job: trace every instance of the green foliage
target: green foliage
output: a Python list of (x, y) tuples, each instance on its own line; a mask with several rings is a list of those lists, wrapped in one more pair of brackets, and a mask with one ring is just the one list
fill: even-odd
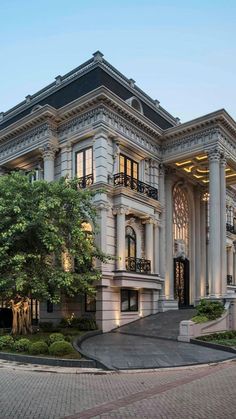
[(51, 322), (40, 322), (39, 325), (40, 329), (45, 332), (49, 332), (52, 331), (53, 327), (53, 323)]
[(28, 352), (29, 350), (30, 345), (31, 343), (29, 339), (25, 338), (21, 338), (21, 339), (15, 341), (13, 348), (15, 351), (20, 352)]
[(196, 315), (198, 316), (194, 316), (191, 320), (196, 323), (204, 323), (208, 321), (209, 321), (208, 317), (201, 315)]
[(91, 318), (87, 318), (83, 317), (78, 318), (74, 316), (73, 319), (69, 318), (70, 320), (68, 323), (68, 317), (61, 319), (60, 324), (61, 327), (65, 327), (76, 328), (82, 331), (87, 330), (97, 330), (97, 328), (98, 328), (95, 320)]
[(50, 335), (49, 338), (49, 344), (51, 344), (57, 341), (64, 341), (65, 339), (62, 333), (54, 333)]
[(73, 353), (74, 351), (73, 347), (72, 347), (71, 343), (64, 341), (56, 341), (50, 345), (49, 350), (50, 355), (57, 356), (61, 356)]
[[(95, 257), (106, 263), (107, 257), (99, 251), (95, 244), (94, 236), (96, 232), (88, 234), (83, 227), (83, 223), (89, 220), (95, 226), (96, 212), (92, 202), (94, 193), (87, 190), (78, 190), (76, 179), (70, 180), (62, 179), (57, 182), (36, 181), (31, 184), (30, 177), (21, 172), (14, 172), (0, 177), (0, 293), (2, 297), (9, 300), (21, 297), (31, 296), (39, 300), (48, 300), (54, 303), (59, 303), (62, 295), (72, 297), (81, 293), (93, 293), (93, 285), (101, 276), (100, 271), (95, 269), (92, 262)], [(66, 255), (67, 268), (62, 263), (62, 255)]]
[(46, 354), (48, 353), (48, 345), (43, 341), (37, 341), (35, 342), (30, 344), (29, 348), (29, 352), (31, 355), (35, 355)]
[(0, 350), (8, 349), (12, 349), (14, 345), (14, 340), (12, 336), (9, 335), (5, 335), (0, 337)]
[(218, 301), (213, 301), (202, 299), (199, 304), (196, 308), (197, 312), (197, 316), (203, 316), (207, 317), (208, 320), (214, 320), (218, 318), (222, 315), (224, 311), (224, 307), (222, 303)]

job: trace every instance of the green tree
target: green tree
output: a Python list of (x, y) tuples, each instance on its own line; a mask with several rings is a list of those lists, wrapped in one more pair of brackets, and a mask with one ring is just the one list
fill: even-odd
[(94, 267), (94, 260), (98, 259), (106, 263), (107, 257), (99, 251), (95, 243), (95, 234), (84, 230), (84, 223), (89, 221), (95, 226), (96, 210), (92, 203), (93, 193), (86, 190), (77, 190), (77, 179), (69, 180), (63, 178), (59, 181), (50, 183), (43, 181), (30, 182), (30, 177), (21, 172), (14, 172), (0, 177), (0, 295), (11, 305), (13, 313), (13, 333), (25, 334), (31, 331), (30, 297), (40, 300), (48, 300), (54, 303), (60, 303), (62, 295), (73, 297), (79, 293), (87, 292), (91, 294), (94, 290), (93, 285), (101, 276), (100, 270)]

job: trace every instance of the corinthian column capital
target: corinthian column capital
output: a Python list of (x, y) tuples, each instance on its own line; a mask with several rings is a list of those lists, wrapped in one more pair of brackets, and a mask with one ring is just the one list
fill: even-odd
[(58, 150), (58, 148), (55, 144), (51, 143), (45, 143), (41, 149), (40, 149), (42, 156), (44, 160), (53, 160), (55, 159), (55, 155)]

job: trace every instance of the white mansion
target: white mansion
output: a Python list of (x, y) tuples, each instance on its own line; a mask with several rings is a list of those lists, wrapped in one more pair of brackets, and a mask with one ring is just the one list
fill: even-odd
[(0, 175), (18, 168), (28, 171), (35, 168), (37, 176), (52, 181), (63, 176), (78, 176), (78, 187), (101, 189), (105, 192), (96, 195), (95, 201), (100, 229), (97, 239), (102, 250), (116, 257), (113, 262), (101, 265), (102, 279), (97, 285), (96, 304), (85, 296), (79, 296), (73, 301), (64, 301), (61, 307), (54, 307), (50, 304), (42, 304), (40, 308), (40, 320), (57, 320), (69, 313), (95, 315), (98, 324), (105, 332), (146, 315), (161, 311), (195, 305), (202, 297), (223, 298), (231, 297), (236, 290), (236, 256), (235, 252), (236, 228), (235, 208), (236, 192), (233, 185), (236, 181), (236, 123), (223, 109), (182, 124), (139, 88), (133, 79), (128, 79), (105, 60), (100, 52), (96, 52), (91, 59), (64, 76), (57, 76), (54, 82), (33, 95), (26, 96), (25, 100), (0, 116)]

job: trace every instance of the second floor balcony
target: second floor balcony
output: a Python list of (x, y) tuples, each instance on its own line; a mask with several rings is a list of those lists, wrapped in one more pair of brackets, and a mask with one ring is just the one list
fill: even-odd
[(114, 185), (117, 186), (122, 186), (138, 192), (143, 194), (150, 198), (157, 200), (158, 200), (158, 189), (145, 183), (135, 178), (130, 176), (125, 173), (118, 173), (114, 175)]
[(232, 234), (236, 234), (236, 226), (234, 224), (226, 223), (226, 231), (232, 233)]
[(126, 271), (131, 272), (143, 273), (150, 274), (151, 272), (151, 261), (142, 258), (128, 257), (126, 259)]
[(91, 174), (78, 178), (78, 185), (77, 183), (78, 189), (84, 189), (90, 186), (94, 183), (94, 179), (93, 174)]

